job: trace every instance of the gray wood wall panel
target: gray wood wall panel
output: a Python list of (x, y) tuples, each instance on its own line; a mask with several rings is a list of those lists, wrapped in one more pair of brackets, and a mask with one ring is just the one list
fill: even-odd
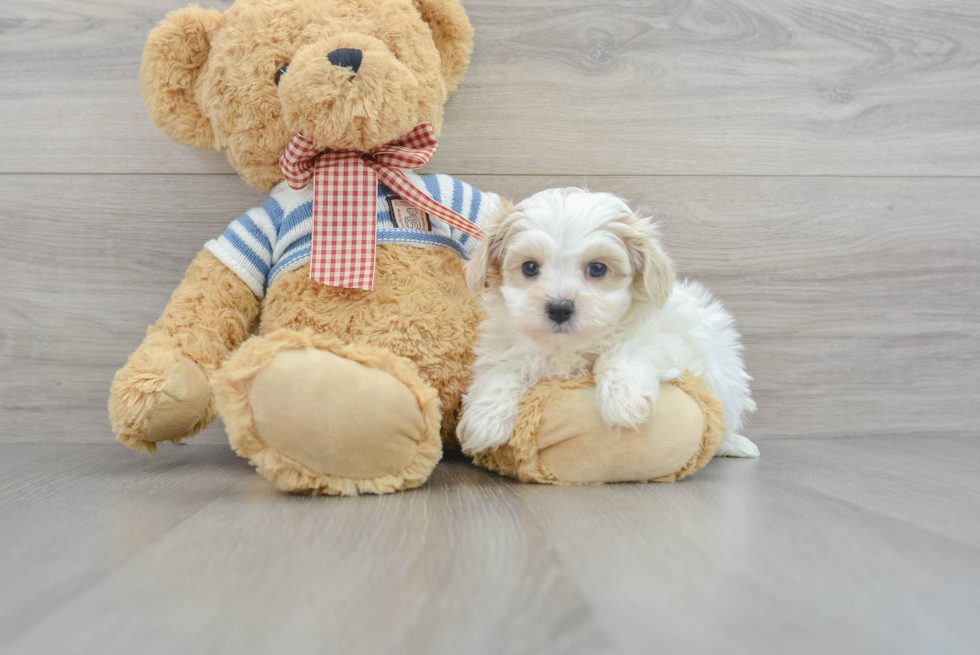
[[(517, 199), (545, 187), (579, 185), (617, 193), (663, 221), (665, 242), (682, 275), (702, 279), (734, 313), (744, 334), (748, 361), (760, 407), (747, 433), (757, 439), (912, 434), (975, 434), (980, 412), (980, 179), (719, 177), (582, 177), (468, 176), (466, 181)], [(194, 254), (238, 215), (265, 198), (233, 176), (4, 175), (0, 177), (0, 228), (7, 237), (5, 257), (0, 258), (0, 324), (4, 334), (0, 388), (0, 441), (111, 441), (105, 406), (111, 376), (140, 341), (146, 326), (155, 320)], [(223, 441), (222, 430), (213, 428), (201, 437), (204, 441)]]
[[(665, 220), (665, 240), (684, 273), (701, 279), (734, 311), (742, 327), (760, 408), (749, 430), (755, 438), (974, 433), (980, 413), (980, 126), (980, 4), (964, 1), (804, 2), (796, 0), (644, 1), (538, 0), (534, 2), (466, 2), (477, 31), (476, 53), (468, 77), (449, 107), (441, 148), (429, 170), (462, 175), (479, 186), (517, 198), (551, 185), (584, 185), (621, 194)], [(136, 79), (146, 32), (182, 0), (2, 0), (0, 8), (0, 225), (8, 240), (0, 265), (0, 371), (0, 440), (109, 441), (105, 405), (109, 380), (163, 306), (192, 256), (236, 215), (264, 199), (237, 179), (220, 154), (176, 146), (157, 133), (141, 104)], [(198, 438), (206, 443), (224, 440), (219, 425)]]
[[(980, 175), (980, 75), (980, 5), (969, 0), (888, 0), (876, 2), (777, 0), (611, 0), (599, 3), (588, 0), (467, 0), (466, 5), (477, 32), (476, 53), (466, 80), (450, 105), (437, 163), (445, 171), (474, 174)], [(95, 4), (69, 0), (4, 0), (0, 5), (0, 172), (207, 173), (231, 171), (220, 155), (174, 146), (155, 130), (141, 104), (136, 83), (140, 54), (146, 34), (167, 11), (187, 4), (182, 0), (106, 0)], [(228, 0), (202, 3), (225, 9)]]

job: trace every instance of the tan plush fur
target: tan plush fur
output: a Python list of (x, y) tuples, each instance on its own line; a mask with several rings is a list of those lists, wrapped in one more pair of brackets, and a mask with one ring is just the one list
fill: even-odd
[(331, 287), (309, 280), (309, 265), (284, 275), (268, 292), (261, 323), (262, 334), (284, 327), (297, 330), (306, 328), (349, 342), (358, 342), (387, 349), (414, 362), (422, 379), (439, 391), (443, 415), (442, 432), (448, 446), (456, 445), (454, 432), (462, 396), (468, 381), (473, 345), (482, 316), (478, 301), (470, 295), (465, 285), (461, 259), (445, 249), (425, 249), (380, 243), (377, 252), (377, 271), (372, 292)]
[(708, 464), (720, 447), (726, 430), (723, 407), (721, 401), (705, 386), (702, 378), (686, 370), (681, 377), (669, 382), (692, 397), (697, 403), (701, 409), (705, 424), (705, 429), (702, 437), (700, 446), (684, 466), (674, 474), (657, 478), (654, 482), (669, 482), (678, 481), (701, 469)]
[[(284, 490), (320, 495), (356, 495), (362, 493), (380, 494), (416, 487), (424, 483), (442, 455), (439, 402), (435, 390), (420, 379), (413, 363), (384, 349), (362, 344), (348, 345), (339, 340), (316, 334), (309, 329), (298, 332), (284, 329), (274, 332), (266, 337), (252, 339), (235, 354), (215, 376), (214, 383), (221, 387), (220, 408), (232, 446), (242, 457), (247, 457), (262, 475)], [(404, 469), (371, 479), (357, 479), (332, 475), (314, 470), (271, 447), (256, 428), (251, 407), (252, 384), (261, 370), (283, 351), (310, 348), (328, 351), (366, 366), (382, 370), (405, 384), (417, 400), (425, 427), (414, 458)], [(330, 426), (324, 426), (324, 435), (328, 437)]]
[[(563, 402), (564, 391), (595, 386), (592, 375), (570, 380), (545, 380), (529, 390), (522, 399), (514, 434), (506, 445), (474, 454), (474, 461), (481, 466), (521, 481), (544, 484), (563, 485), (572, 483), (557, 476), (545, 466), (539, 454), (540, 429), (546, 406)], [(682, 479), (706, 465), (720, 446), (725, 430), (721, 403), (705, 386), (700, 377), (686, 371), (683, 376), (670, 382), (696, 401), (701, 411), (705, 427), (699, 443), (691, 445), (692, 455), (680, 470), (669, 475), (656, 477), (637, 477), (636, 481), (672, 482)]]
[[(319, 144), (344, 149), (367, 151), (403, 135), (418, 124), (429, 120), (439, 132), (445, 100), (463, 77), (472, 51), (472, 28), (458, 0), (239, 0), (223, 14), (193, 6), (174, 12), (150, 34), (143, 56), (139, 83), (152, 119), (176, 142), (224, 152), (229, 161), (249, 184), (265, 190), (283, 179), (277, 162), (290, 138), (299, 131)], [(327, 62), (326, 53), (344, 47), (362, 49), (365, 53), (358, 85), (348, 84), (348, 74)], [(282, 64), (291, 65), (277, 87), (273, 78)]]
[[(281, 277), (260, 301), (237, 275), (206, 251), (197, 257), (158, 321), (113, 381), (109, 404), (112, 427), (121, 442), (143, 453), (155, 453), (157, 442), (190, 438), (214, 419), (219, 405), (234, 448), (281, 489), (300, 493), (342, 495), (390, 492), (422, 485), (441, 456), (443, 444), (451, 446), (482, 310), (466, 288), (461, 261), (447, 250), (379, 244), (373, 292), (328, 287), (309, 280), (308, 266)], [(153, 121), (177, 143), (222, 151), (246, 182), (263, 190), (283, 180), (278, 161), (292, 135), (302, 133), (324, 147), (367, 151), (402, 135), (425, 120), (441, 126), (444, 101), (464, 76), (472, 50), (472, 29), (458, 0), (238, 0), (224, 13), (192, 6), (172, 13), (148, 37), (140, 74), (140, 88)], [(257, 427), (256, 408), (263, 408), (265, 425), (276, 425), (277, 396), (255, 381), (296, 379), (257, 376), (297, 357), (335, 367), (286, 369), (380, 380), (397, 392), (420, 431), (399, 446), (406, 459), (391, 457), (356, 470), (386, 472), (367, 480), (314, 470), (308, 461), (326, 462), (331, 452), (348, 454), (346, 461), (361, 464), (370, 451), (331, 450), (324, 445), (347, 447), (340, 426), (306, 422), (301, 430), (285, 430), (290, 438), (306, 432), (292, 458), (273, 445), (272, 430), (264, 438)], [(544, 405), (562, 401), (562, 386), (591, 384), (590, 379), (556, 384), (545, 383), (529, 392), (512, 444), (477, 458), (477, 463), (527, 481), (561, 483), (537, 458), (537, 430)], [(699, 451), (672, 479), (678, 479), (702, 466), (720, 440), (718, 404), (699, 381), (678, 381), (702, 407), (707, 427)], [(357, 85), (350, 83), (351, 70), (331, 65), (325, 55), (338, 47), (363, 50)], [(375, 411), (387, 411), (382, 398)], [(369, 434), (365, 442), (386, 436)]]
[[(312, 493), (341, 494), (394, 491), (422, 484), (441, 455), (440, 433), (451, 443), (480, 312), (465, 287), (460, 260), (448, 251), (383, 244), (379, 246), (374, 292), (331, 288), (308, 280), (308, 267), (284, 276), (259, 300), (238, 277), (207, 251), (198, 257), (160, 319), (112, 383), (109, 417), (119, 441), (146, 454), (155, 452), (157, 441), (180, 441), (206, 427), (216, 416), (216, 404), (196, 374), (199, 369), (223, 407), (229, 434), (236, 448), (282, 489)], [(278, 161), (289, 139), (298, 132), (327, 147), (368, 151), (429, 120), (439, 130), (445, 100), (464, 75), (472, 49), (472, 28), (458, 0), (239, 0), (224, 13), (192, 6), (172, 13), (148, 36), (139, 83), (153, 121), (178, 143), (223, 151), (241, 176), (256, 188), (267, 189), (283, 179)], [(255, 428), (248, 395), (258, 371), (281, 351), (304, 347), (321, 349), (391, 374), (417, 397), (427, 428), (414, 461), (406, 469), (372, 480), (342, 479), (316, 471), (270, 448)], [(339, 47), (364, 51), (357, 84), (350, 84), (350, 71), (330, 64), (326, 55)], [(225, 361), (257, 327), (269, 338), (248, 341), (231, 360)], [(312, 438), (330, 439), (330, 425)], [(277, 85), (275, 73), (288, 64)]]
[[(110, 420), (117, 438), (129, 447), (147, 454), (156, 453), (156, 443), (146, 439), (146, 429), (170, 372), (182, 358), (189, 358), (208, 378), (228, 356), (256, 329), (261, 302), (241, 279), (208, 251), (202, 251), (187, 270), (184, 280), (175, 292), (159, 320), (149, 328), (143, 343), (114, 378), (109, 401)], [(194, 435), (208, 425), (217, 414), (213, 399), (209, 397), (206, 403), (206, 410), (190, 431), (174, 435), (164, 440), (176, 442)]]

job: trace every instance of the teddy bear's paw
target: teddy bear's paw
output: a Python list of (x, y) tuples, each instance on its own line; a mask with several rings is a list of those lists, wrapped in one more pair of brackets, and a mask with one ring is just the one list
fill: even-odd
[(440, 420), (437, 394), (419, 378), (412, 362), (383, 350), (329, 340), (309, 332), (278, 331), (266, 338), (252, 338), (216, 373), (214, 387), (233, 448), (254, 463), (260, 473), (284, 490), (305, 493), (343, 495), (390, 492), (422, 485), (441, 456)]
[(596, 400), (597, 391), (591, 378), (547, 380), (538, 383), (522, 398), (518, 423), (507, 449), (476, 454), (475, 463), (528, 482), (555, 484), (587, 484), (636, 481), (674, 481), (684, 478), (707, 464), (718, 447), (724, 433), (721, 404), (699, 377), (686, 374), (680, 379), (660, 385), (657, 404), (649, 419), (635, 428), (612, 427), (608, 424)]
[(171, 351), (157, 353), (158, 357), (137, 351), (132, 360), (115, 375), (110, 396), (110, 419), (115, 433), (120, 441), (135, 450), (149, 454), (156, 451), (156, 443), (164, 441), (176, 442), (192, 436), (209, 422), (213, 412), (209, 411), (211, 394), (207, 377), (193, 361), (183, 356), (168, 366), (164, 361), (179, 355)]

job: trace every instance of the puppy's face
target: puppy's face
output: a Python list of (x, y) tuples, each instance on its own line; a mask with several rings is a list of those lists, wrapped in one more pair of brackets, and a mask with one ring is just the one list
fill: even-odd
[(577, 189), (552, 189), (533, 195), (487, 226), (487, 237), (468, 266), (469, 285), (476, 293), (488, 286), (503, 299), (512, 325), (547, 351), (584, 350), (619, 326), (638, 302), (661, 307), (672, 291), (674, 275), (669, 261), (656, 243), (654, 227), (650, 221), (637, 218), (623, 200), (606, 193), (591, 193)]

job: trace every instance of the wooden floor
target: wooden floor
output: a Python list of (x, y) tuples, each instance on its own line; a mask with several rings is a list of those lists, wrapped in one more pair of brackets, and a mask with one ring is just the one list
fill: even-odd
[(663, 221), (666, 244), (682, 275), (701, 279), (739, 320), (759, 410), (746, 432), (763, 450), (759, 461), (719, 461), (683, 484), (557, 489), (517, 485), (458, 462), (445, 463), (421, 490), (387, 498), (307, 499), (278, 494), (227, 448), (220, 421), (189, 444), (144, 459), (113, 442), (106, 411), (109, 382), (164, 305), (196, 252), (265, 195), (246, 187), (220, 155), (172, 145), (151, 124), (136, 85), (142, 43), (154, 23), (189, 0), (0, 0), (0, 351), (0, 652), (640, 653), (977, 653), (980, 642), (980, 114), (980, 3), (970, 0), (464, 0), (477, 34), (473, 64), (448, 108), (439, 151), (429, 167), (515, 199), (546, 187), (576, 185), (617, 193)]
[(975, 653), (980, 639), (980, 476), (980, 441), (970, 438), (865, 437), (849, 439), (767, 441), (760, 460), (716, 460), (691, 480), (676, 484), (557, 488), (515, 484), (459, 461), (441, 464), (427, 486), (400, 495), (339, 500), (289, 496), (276, 492), (226, 447), (211, 444), (170, 447), (157, 458), (145, 458), (112, 445), (0, 444), (0, 651), (7, 653), (466, 653), (472, 655), (506, 653), (794, 653)]

